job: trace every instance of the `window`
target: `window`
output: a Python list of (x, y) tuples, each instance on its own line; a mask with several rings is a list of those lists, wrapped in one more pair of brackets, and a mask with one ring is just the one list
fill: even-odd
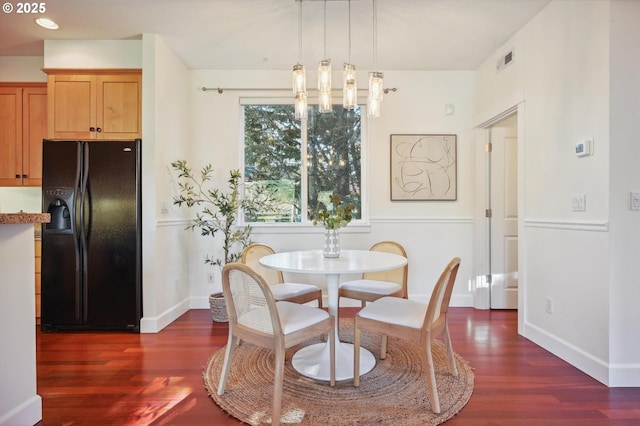
[(251, 222), (270, 222), (303, 223), (309, 221), (309, 216), (319, 209), (330, 205), (329, 197), (334, 193), (339, 194), (343, 201), (356, 205), (355, 219), (362, 219), (362, 183), (361, 152), (362, 144), (361, 109), (346, 110), (336, 104), (331, 113), (319, 113), (317, 105), (310, 105), (308, 118), (305, 122), (294, 119), (294, 106), (286, 104), (245, 104), (244, 109), (244, 175), (247, 196), (251, 195), (251, 187), (255, 185), (269, 185), (276, 189), (276, 206), (270, 211), (261, 212), (247, 220)]

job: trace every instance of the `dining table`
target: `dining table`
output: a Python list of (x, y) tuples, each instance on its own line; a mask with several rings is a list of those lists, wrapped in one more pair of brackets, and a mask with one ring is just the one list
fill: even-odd
[[(408, 259), (401, 255), (367, 250), (341, 250), (339, 256), (334, 258), (324, 257), (322, 250), (301, 250), (280, 252), (262, 257), (259, 261), (264, 267), (291, 273), (325, 275), (327, 290), (328, 312), (335, 317), (335, 358), (336, 380), (345, 380), (354, 378), (354, 353), (353, 344), (341, 341), (339, 335), (339, 323), (338, 319), (340, 275), (347, 274), (374, 272), (395, 269), (404, 266)], [(301, 374), (317, 380), (328, 381), (330, 377), (330, 346), (328, 341), (312, 344), (304, 347), (295, 352), (291, 361), (293, 368)], [(362, 348), (360, 352), (360, 365), (359, 374), (364, 375), (375, 367), (376, 359), (370, 351)]]

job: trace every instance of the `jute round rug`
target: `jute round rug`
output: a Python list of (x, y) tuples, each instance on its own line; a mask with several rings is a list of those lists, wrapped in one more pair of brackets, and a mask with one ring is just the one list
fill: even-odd
[[(354, 387), (352, 380), (337, 382), (335, 387), (302, 376), (293, 369), (289, 361), (296, 350), (311, 342), (288, 349), (286, 359), (281, 424), (328, 425), (383, 425), (424, 426), (441, 424), (459, 412), (469, 400), (473, 391), (474, 375), (467, 361), (455, 353), (459, 375), (455, 378), (448, 372), (445, 346), (437, 339), (432, 345), (438, 392), (441, 406), (441, 414), (435, 414), (431, 412), (425, 375), (420, 357), (419, 345), (390, 337), (386, 360), (379, 360), (381, 336), (362, 332), (362, 346), (372, 351), (378, 362), (372, 371), (362, 376), (359, 389)], [(211, 356), (204, 368), (204, 384), (212, 399), (225, 411), (235, 418), (252, 425), (271, 424), (274, 371), (274, 355), (272, 351), (245, 343), (235, 348), (231, 371), (223, 396), (217, 396), (217, 389), (224, 356), (224, 347)], [(353, 342), (353, 318), (340, 320), (340, 336), (342, 341)]]

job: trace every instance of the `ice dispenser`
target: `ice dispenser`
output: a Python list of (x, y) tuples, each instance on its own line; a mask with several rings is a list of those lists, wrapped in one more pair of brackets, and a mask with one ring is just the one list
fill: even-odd
[(74, 193), (72, 188), (54, 188), (44, 190), (44, 203), (46, 210), (51, 216), (50, 222), (46, 224), (45, 231), (56, 233), (73, 233), (72, 225), (73, 207), (74, 203), (73, 198)]

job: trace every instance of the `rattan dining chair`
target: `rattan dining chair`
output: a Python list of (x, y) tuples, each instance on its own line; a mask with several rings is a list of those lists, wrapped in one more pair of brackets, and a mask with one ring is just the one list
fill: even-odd
[[(393, 297), (383, 297), (369, 304), (355, 315), (354, 346), (354, 386), (360, 386), (359, 369), (361, 330), (366, 330), (418, 342), (423, 350), (422, 357), (422, 362), (426, 371), (429, 396), (433, 413), (441, 413), (440, 404), (436, 385), (435, 374), (431, 349), (431, 341), (441, 334), (447, 351), (450, 372), (454, 376), (458, 375), (454, 354), (448, 328), (448, 311), (450, 299), (460, 263), (460, 258), (456, 257), (450, 261), (441, 274), (433, 290), (428, 304), (408, 299)], [(385, 344), (381, 348), (380, 358), (385, 360), (387, 348)]]
[[(407, 298), (407, 288), (408, 264), (400, 268), (385, 271), (364, 273), (360, 279), (353, 280), (344, 282), (339, 285), (339, 297), (361, 300), (361, 306), (364, 307), (367, 302), (372, 302), (382, 297), (389, 296)], [(407, 257), (404, 247), (399, 243), (392, 241), (382, 241), (373, 245), (369, 250), (396, 254)]]
[(279, 425), (284, 379), (285, 349), (329, 332), (330, 354), (330, 385), (335, 387), (335, 370), (334, 317), (323, 309), (291, 302), (275, 300), (268, 285), (260, 275), (245, 264), (235, 262), (225, 265), (222, 272), (222, 285), (229, 318), (229, 329), (228, 340), (217, 393), (223, 396), (231, 368), (231, 362), (237, 339), (275, 351), (275, 371), (271, 425)]
[(269, 285), (274, 297), (276, 301), (287, 301), (297, 303), (305, 303), (313, 301), (317, 301), (318, 307), (322, 308), (322, 290), (315, 285), (309, 284), (289, 282), (285, 282), (282, 271), (266, 268), (259, 263), (260, 257), (276, 253), (270, 246), (260, 243), (254, 243), (245, 248), (241, 259), (242, 263), (249, 265), (252, 269), (260, 274)]

